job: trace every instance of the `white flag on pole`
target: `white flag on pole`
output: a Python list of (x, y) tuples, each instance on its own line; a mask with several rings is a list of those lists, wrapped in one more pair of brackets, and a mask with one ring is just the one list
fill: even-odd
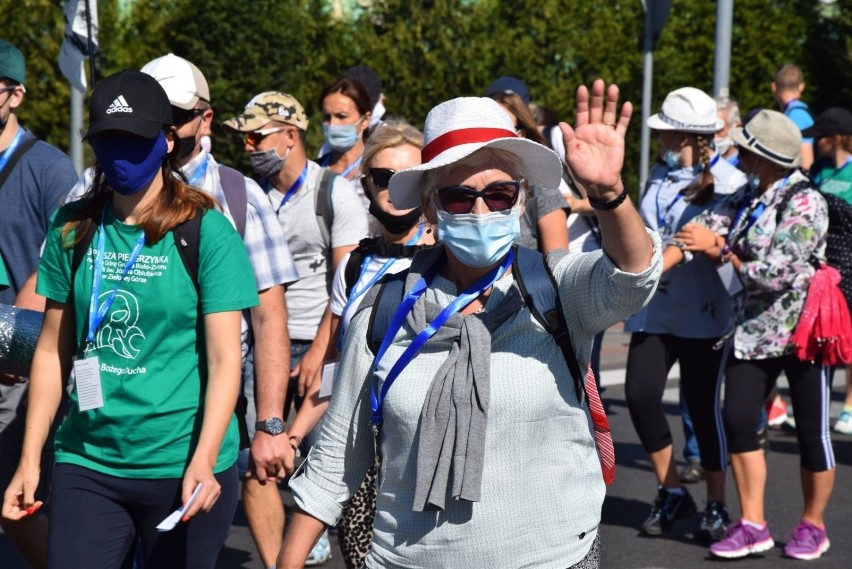
[[(61, 71), (75, 89), (81, 92), (86, 93), (87, 84), (84, 63), (90, 53), (97, 52), (98, 38), (97, 0), (66, 0), (64, 9), (65, 25), (65, 34), (61, 48), (59, 59), (59, 66)], [(87, 3), (89, 7), (90, 22), (87, 22)], [(89, 36), (89, 25), (91, 29), (91, 42)]]

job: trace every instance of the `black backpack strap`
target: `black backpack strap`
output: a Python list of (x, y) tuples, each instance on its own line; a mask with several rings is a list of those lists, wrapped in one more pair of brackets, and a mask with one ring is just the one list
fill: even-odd
[(332, 189), (337, 174), (326, 168), (323, 171), (319, 186), (315, 193), (315, 213), (317, 217), (317, 223), (327, 249), (331, 249), (331, 235), (333, 220)]
[(29, 137), (21, 142), (9, 158), (2, 171), (0, 171), (0, 189), (8, 178), (17, 163), (20, 159), (38, 140), (36, 137)]
[[(407, 269), (392, 275), (386, 275), (380, 280), (370, 314), (367, 332), (367, 343), (371, 352), (376, 355), (398, 307), (402, 300), (405, 289), (405, 283), (409, 270)], [(358, 310), (368, 302), (370, 298), (366, 296)]]
[(556, 281), (544, 256), (537, 251), (524, 247), (515, 245), (515, 253), (513, 263), (513, 275), (525, 303), (534, 317), (553, 337), (562, 352), (569, 370), (574, 380), (578, 400), (582, 405), (585, 400), (585, 376), (579, 364), (561, 306)]
[(205, 210), (197, 209), (191, 218), (172, 229), (172, 233), (181, 259), (197, 291), (199, 290), (198, 272), (199, 264), (199, 250), (201, 223)]
[(361, 265), (365, 257), (358, 248), (357, 248), (350, 253), (347, 263), (344, 268), (344, 273), (345, 293), (347, 300), (351, 295), (351, 293), (360, 276)]
[(220, 181), (230, 214), (235, 223), (236, 229), (241, 238), (244, 238), (245, 232), (247, 209), (247, 194), (245, 177), (241, 173), (234, 169), (224, 166), (219, 166)]

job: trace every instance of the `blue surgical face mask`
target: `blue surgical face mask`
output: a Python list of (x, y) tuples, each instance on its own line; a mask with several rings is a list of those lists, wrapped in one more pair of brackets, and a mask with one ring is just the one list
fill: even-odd
[(341, 124), (335, 125), (323, 124), (322, 127), (325, 142), (334, 150), (341, 153), (345, 152), (351, 148), (357, 143), (359, 135), (356, 129), (356, 125), (359, 121), (353, 124)]
[(460, 262), (469, 267), (482, 268), (495, 264), (508, 253), (513, 243), (520, 236), (519, 207), (506, 212), (491, 212), (484, 214), (451, 214), (440, 209), (437, 212), (439, 237), (445, 245)]
[(670, 150), (666, 150), (663, 156), (663, 159), (669, 168), (673, 169), (679, 166), (681, 158), (681, 153)]
[(156, 138), (150, 139), (134, 135), (116, 137), (100, 138), (96, 136), (91, 139), (91, 145), (99, 166), (103, 172), (110, 187), (119, 194), (126, 195), (134, 194), (147, 186), (161, 169), (163, 160), (167, 154), (168, 150), (164, 132), (160, 131)]

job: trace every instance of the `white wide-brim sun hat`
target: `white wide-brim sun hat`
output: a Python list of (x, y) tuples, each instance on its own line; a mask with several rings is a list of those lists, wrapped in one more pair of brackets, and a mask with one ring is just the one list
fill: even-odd
[(753, 153), (781, 166), (789, 168), (796, 168), (802, 163), (801, 151), (802, 137), (801, 132), (796, 124), (784, 114), (777, 111), (765, 109), (759, 112), (741, 128), (733, 129), (730, 134), (732, 141), (742, 149)]
[(556, 153), (541, 144), (517, 137), (512, 122), (497, 102), (489, 98), (461, 97), (440, 104), (432, 109), (427, 116), (424, 128), (424, 147), (421, 152), (422, 164), (399, 171), (391, 177), (389, 186), (390, 198), (396, 209), (404, 210), (421, 206), (420, 196), (426, 172), (450, 166), (481, 149), (486, 148), (502, 150), (516, 156), (518, 170), (531, 186), (558, 188), (561, 178), (561, 163)]
[(717, 133), (724, 125), (724, 121), (718, 117), (716, 101), (708, 95), (695, 87), (683, 87), (669, 93), (666, 97), (658, 114), (650, 116), (646, 121), (648, 127), (655, 130), (665, 130), (707, 135)]

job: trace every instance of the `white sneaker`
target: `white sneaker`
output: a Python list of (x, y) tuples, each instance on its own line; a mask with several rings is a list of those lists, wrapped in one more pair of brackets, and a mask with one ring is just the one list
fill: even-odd
[(852, 412), (848, 411), (844, 409), (840, 414), (833, 428), (835, 432), (846, 434), (852, 434)]
[(331, 558), (331, 549), (329, 539), (326, 531), (320, 538), (313, 548), (305, 562), (305, 566), (316, 566), (324, 564)]

